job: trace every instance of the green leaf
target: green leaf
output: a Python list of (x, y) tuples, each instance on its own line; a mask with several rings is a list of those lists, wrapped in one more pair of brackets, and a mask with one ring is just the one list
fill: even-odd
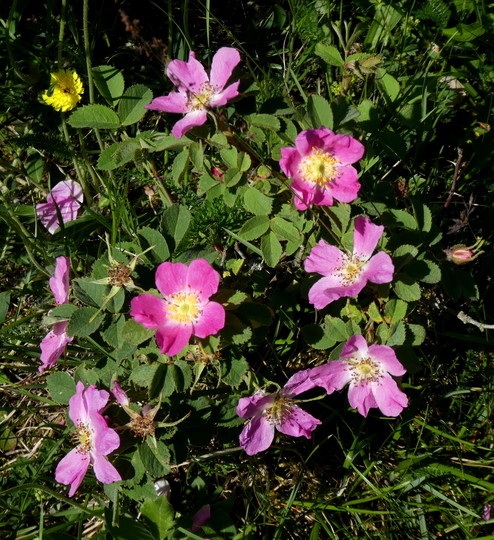
[(225, 173), (223, 179), (224, 184), (228, 187), (232, 187), (238, 184), (242, 178), (242, 172), (240, 171), (236, 168), (229, 168)]
[(97, 330), (101, 324), (104, 318), (104, 313), (98, 313), (97, 309), (93, 307), (81, 307), (74, 312), (67, 328), (67, 334), (70, 336), (80, 336), (78, 337), (88, 336)]
[(251, 125), (272, 130), (276, 132), (280, 131), (280, 123), (279, 119), (274, 116), (266, 114), (255, 114), (249, 116), (249, 120)]
[(406, 271), (408, 275), (418, 281), (431, 284), (438, 283), (441, 279), (441, 271), (438, 265), (431, 261), (424, 259), (420, 260), (415, 260), (408, 265)]
[(163, 365), (155, 363), (150, 365), (148, 364), (143, 364), (139, 365), (132, 370), (130, 374), (129, 380), (135, 383), (140, 387), (149, 388), (150, 384), (159, 366)]
[(102, 151), (98, 159), (97, 165), (100, 170), (112, 170), (132, 160), (137, 160), (137, 156), (142, 152), (141, 144), (135, 139), (128, 139), (124, 141), (115, 143)]
[(10, 292), (8, 291), (2, 291), (4, 292), (0, 292), (0, 323), (4, 322), (8, 313), (10, 304)]
[(339, 67), (344, 67), (345, 62), (340, 53), (336, 47), (332, 45), (326, 45), (322, 43), (317, 43), (315, 49), (315, 54), (320, 57), (323, 61), (332, 66)]
[(454, 41), (465, 42), (472, 41), (486, 32), (481, 22), (477, 22), (479, 21), (469, 24), (460, 23), (455, 26), (456, 27), (444, 29), (442, 31), (445, 36)]
[(269, 229), (270, 223), (269, 218), (265, 215), (258, 215), (260, 216), (255, 216), (244, 223), (240, 230), (238, 234), (245, 240), (249, 241), (254, 240), (262, 236)]
[(276, 236), (273, 232), (270, 232), (264, 236), (261, 241), (261, 250), (263, 254), (264, 259), (267, 265), (271, 267), (275, 267), (278, 263), (282, 254), (282, 247)]
[(152, 477), (161, 477), (165, 475), (170, 471), (170, 467), (164, 463), (169, 460), (169, 453), (163, 443), (159, 441), (157, 444), (157, 449), (154, 445), (146, 443), (139, 445), (139, 455), (146, 470)]
[(178, 153), (174, 159), (172, 167), (172, 177), (175, 182), (179, 184), (185, 173), (188, 167), (189, 161), (189, 147), (185, 147), (180, 153)]
[(368, 310), (368, 315), (372, 321), (379, 323), (383, 322), (383, 318), (377, 307), (376, 303), (374, 302), (373, 302), (369, 305)]
[(398, 81), (391, 75), (384, 70), (384, 68), (378, 68), (376, 72), (375, 82), (379, 90), (383, 95), (388, 102), (394, 102), (397, 98), (400, 92), (400, 85)]
[(341, 237), (347, 231), (350, 219), (351, 210), (349, 205), (342, 203), (341, 202), (338, 206), (326, 207), (326, 212), (331, 222), (332, 227), (336, 228), (339, 232)]
[(384, 223), (389, 226), (400, 227), (404, 227), (411, 230), (417, 230), (417, 222), (414, 216), (403, 210), (395, 209), (389, 209), (382, 217)]
[(268, 215), (272, 212), (273, 199), (267, 196), (262, 193), (257, 189), (252, 186), (245, 191), (244, 196), (244, 201), (246, 210), (258, 216), (264, 215)]
[(398, 271), (416, 258), (418, 254), (418, 248), (412, 245), (407, 244), (403, 244), (397, 248), (394, 252), (392, 256), (395, 267), (395, 272)]
[(392, 346), (397, 346), (401, 345), (405, 342), (406, 334), (405, 325), (402, 320), (395, 325), (392, 325), (390, 329), (390, 336), (385, 345)]
[(291, 223), (284, 219), (278, 216), (271, 219), (270, 226), (271, 230), (275, 233), (279, 240), (285, 240), (300, 245), (302, 242), (302, 237), (298, 230)]
[(96, 104), (92, 105), (87, 105), (77, 108), (70, 116), (68, 120), (69, 125), (75, 128), (83, 128), (116, 129), (120, 127), (120, 121), (116, 113), (111, 109), (105, 106)]
[(46, 379), (48, 390), (53, 400), (60, 404), (67, 405), (70, 399), (76, 392), (76, 384), (73, 378), (68, 373), (61, 371), (49, 375)]
[(307, 110), (311, 127), (316, 129), (322, 126), (332, 129), (333, 127), (333, 113), (330, 104), (321, 96), (315, 94), (310, 96), (307, 105)]
[(143, 107), (152, 101), (153, 95), (152, 91), (147, 86), (140, 84), (132, 86), (126, 90), (119, 102), (118, 107), (118, 113), (122, 125), (125, 126), (137, 123), (144, 115), (147, 110)]
[(190, 212), (185, 206), (176, 204), (168, 208), (163, 212), (162, 221), (163, 230), (175, 241), (175, 247), (179, 245), (189, 227), (192, 217)]
[(122, 329), (121, 334), (122, 339), (130, 344), (139, 345), (152, 337), (155, 333), (155, 329), (147, 329), (141, 324), (137, 322), (133, 319), (128, 319)]
[(166, 536), (174, 527), (174, 511), (172, 507), (165, 496), (160, 496), (153, 500), (148, 500), (143, 503), (140, 509), (141, 515), (146, 520), (148, 521), (148, 527), (154, 534), (156, 539), (160, 540)]
[(224, 164), (229, 168), (236, 168), (238, 159), (238, 150), (234, 147), (228, 147), (230, 148), (225, 148), (220, 151), (220, 155)]
[(170, 255), (170, 251), (167, 243), (163, 235), (156, 230), (148, 227), (143, 227), (136, 232), (141, 239), (141, 245), (144, 251), (152, 246), (153, 246), (151, 250), (144, 255), (153, 263), (158, 264), (169, 259)]
[(405, 317), (407, 312), (408, 306), (407, 302), (399, 299), (393, 299), (388, 301), (385, 307), (384, 314), (386, 321), (391, 324), (394, 324), (400, 321)]
[(93, 78), (95, 84), (98, 90), (110, 106), (115, 106), (123, 94), (125, 85), (122, 72), (118, 69), (109, 65), (103, 65), (92, 68)]
[(414, 346), (418, 346), (422, 344), (425, 340), (426, 336), (426, 332), (425, 328), (421, 325), (415, 324), (408, 324), (407, 327), (408, 332), (407, 333), (407, 338), (405, 342), (406, 345)]
[(310, 324), (302, 327), (301, 332), (303, 337), (308, 345), (316, 349), (320, 350), (324, 350), (333, 347), (337, 341), (321, 326), (316, 324)]
[(140, 522), (133, 518), (125, 516), (119, 516), (118, 521), (118, 528), (112, 522), (112, 518), (107, 519), (106, 526), (112, 539), (113, 540), (158, 540), (156, 536), (150, 531)]
[(122, 332), (123, 328), (125, 324), (125, 318), (123, 314), (118, 314), (115, 316), (111, 317), (110, 321), (108, 325), (105, 330), (100, 332), (102, 337), (108, 345), (109, 345), (117, 349), (123, 346)]
[(420, 285), (407, 276), (399, 273), (396, 280), (393, 284), (393, 288), (397, 296), (401, 299), (406, 302), (418, 301), (421, 296)]
[(345, 323), (342, 319), (328, 316), (326, 316), (324, 326), (325, 324), (327, 334), (336, 341), (344, 341), (348, 340), (351, 336)]

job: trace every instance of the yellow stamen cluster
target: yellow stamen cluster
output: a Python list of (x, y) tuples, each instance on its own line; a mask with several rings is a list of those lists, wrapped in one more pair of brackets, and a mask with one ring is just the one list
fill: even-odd
[(76, 72), (72, 70), (60, 70), (51, 74), (51, 87), (42, 95), (42, 99), (49, 105), (58, 111), (66, 112), (73, 109), (81, 99), (84, 90), (82, 82)]
[(76, 430), (72, 437), (75, 442), (78, 443), (77, 452), (86, 454), (86, 453), (90, 452), (92, 445), (92, 432), (88, 426), (81, 422), (76, 425)]
[(190, 92), (188, 101), (187, 106), (190, 111), (201, 110), (208, 108), (212, 97), (216, 92), (214, 88), (208, 83), (204, 83), (200, 88), (199, 92), (195, 93)]
[(312, 182), (321, 187), (326, 186), (332, 182), (334, 178), (338, 176), (339, 172), (339, 166), (340, 160), (332, 156), (331, 153), (327, 152), (320, 148), (313, 148), (310, 154), (304, 158), (302, 160), (299, 167), (299, 173), (303, 180)]
[(279, 425), (287, 421), (292, 415), (292, 409), (294, 405), (294, 401), (284, 396), (276, 397), (271, 407), (267, 408), (264, 412), (264, 415), (270, 424), (275, 425)]
[(383, 377), (381, 371), (379, 364), (368, 357), (362, 358), (353, 357), (349, 359), (349, 368), (351, 371), (351, 376), (354, 383), (359, 384), (379, 381), (378, 380)]
[(165, 298), (166, 302), (166, 308), (167, 316), (174, 322), (185, 324), (191, 324), (197, 321), (202, 312), (201, 309), (201, 304), (197, 292), (181, 291), (168, 296)]
[(362, 260), (357, 256), (349, 257), (345, 255), (344, 261), (342, 265), (337, 272), (337, 274), (341, 281), (344, 286), (349, 286), (356, 282), (359, 279), (366, 261)]

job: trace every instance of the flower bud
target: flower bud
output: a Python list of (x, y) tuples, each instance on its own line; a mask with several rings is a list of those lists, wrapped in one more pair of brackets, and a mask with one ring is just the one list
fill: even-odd
[(472, 261), (485, 252), (481, 248), (485, 242), (485, 240), (481, 238), (477, 238), (476, 242), (471, 246), (465, 246), (461, 245), (446, 249), (444, 252), (448, 261), (450, 261), (458, 265), (465, 264)]
[(116, 380), (114, 380), (113, 383), (113, 387), (111, 391), (118, 403), (123, 406), (128, 406), (129, 404), (129, 400), (127, 395)]
[(447, 260), (459, 265), (468, 263), (469, 262), (476, 258), (476, 256), (472, 250), (465, 246), (457, 246), (452, 248), (444, 250), (446, 255)]

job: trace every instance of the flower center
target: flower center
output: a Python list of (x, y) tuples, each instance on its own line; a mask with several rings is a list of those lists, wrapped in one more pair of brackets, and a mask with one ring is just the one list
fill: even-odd
[(190, 324), (195, 323), (202, 313), (198, 292), (189, 292), (181, 291), (166, 297), (166, 311), (169, 318), (175, 322), (184, 324)]
[(342, 266), (338, 269), (337, 274), (341, 281), (344, 286), (349, 286), (353, 284), (359, 280), (366, 262), (366, 261), (358, 256), (349, 257), (344, 254), (344, 260)]
[(275, 425), (279, 425), (287, 421), (292, 415), (292, 409), (295, 403), (290, 398), (282, 396), (275, 399), (272, 405), (264, 410), (264, 415), (270, 424)]
[(313, 148), (310, 154), (301, 161), (299, 169), (299, 173), (304, 180), (312, 182), (319, 186), (323, 187), (331, 183), (334, 178), (338, 176), (339, 172), (339, 164), (340, 160), (334, 157), (329, 153), (320, 148)]
[(76, 430), (73, 436), (74, 441), (79, 443), (77, 448), (77, 452), (85, 454), (90, 452), (92, 445), (92, 432), (90, 428), (86, 424), (79, 422), (76, 426)]
[(216, 92), (215, 88), (208, 83), (203, 83), (200, 88), (198, 92), (189, 94), (189, 98), (187, 104), (190, 111), (201, 110), (206, 109), (209, 105), (211, 99)]
[(355, 384), (366, 384), (370, 382), (375, 382), (382, 378), (383, 375), (380, 367), (378, 363), (368, 357), (363, 358), (351, 357), (348, 361), (352, 379)]

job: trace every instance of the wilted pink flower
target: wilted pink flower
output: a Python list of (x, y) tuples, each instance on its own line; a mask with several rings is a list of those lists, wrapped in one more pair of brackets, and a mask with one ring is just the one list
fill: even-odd
[(323, 387), (329, 394), (337, 390), (341, 390), (344, 386), (349, 385), (348, 399), (351, 406), (366, 418), (370, 408), (379, 408), (385, 416), (398, 416), (408, 404), (408, 398), (399, 388), (392, 376), (401, 376), (407, 371), (398, 360), (393, 349), (385, 345), (368, 345), (364, 337), (360, 335), (354, 335), (344, 344), (340, 359), (317, 367), (310, 370), (310, 377), (315, 385)]
[(80, 184), (72, 180), (67, 180), (58, 183), (51, 191), (48, 195), (46, 203), (40, 203), (36, 205), (36, 212), (41, 222), (48, 230), (52, 235), (60, 225), (57, 210), (57, 206), (64, 224), (76, 219), (79, 208), (83, 201), (83, 193)]
[(164, 298), (159, 297), (148, 294), (143, 294), (131, 299), (131, 315), (146, 328), (157, 328), (156, 340), (161, 352), (172, 356), (181, 352), (188, 343), (192, 335), (203, 338), (216, 333), (225, 326), (225, 311), (222, 305), (216, 302), (209, 301), (210, 296), (217, 292), (220, 276), (205, 259), (196, 259), (187, 266), (185, 264), (165, 262), (159, 265), (156, 272), (156, 286)]
[(113, 387), (111, 390), (112, 393), (119, 404), (123, 406), (129, 406), (130, 403), (127, 395), (120, 385), (115, 379), (113, 383)]
[(80, 485), (86, 473), (90, 463), (92, 463), (96, 477), (100, 482), (108, 484), (122, 479), (117, 470), (105, 457), (119, 447), (120, 440), (116, 431), (108, 427), (107, 422), (101, 413), (108, 401), (109, 393), (103, 390), (98, 390), (96, 386), (92, 385), (85, 389), (83, 384), (80, 380), (76, 386), (76, 394), (69, 400), (69, 416), (76, 428), (75, 437), (79, 444), (66, 455), (58, 464), (55, 474), (56, 482), (71, 486), (68, 495), (72, 497)]
[(476, 259), (480, 255), (485, 252), (480, 248), (485, 244), (485, 240), (481, 238), (477, 238), (477, 241), (472, 246), (468, 246), (458, 245), (448, 249), (444, 250), (447, 260), (452, 262), (455, 264), (460, 265), (468, 263)]
[(294, 203), (299, 210), (305, 210), (311, 205), (333, 206), (333, 198), (341, 202), (348, 203), (356, 199), (360, 186), (356, 169), (350, 165), (361, 159), (364, 153), (364, 146), (356, 139), (348, 135), (338, 134), (324, 127), (302, 131), (295, 139), (295, 148), (288, 147), (281, 149), (282, 158), (279, 163), (281, 168), (285, 175), (292, 179), (291, 188), (295, 192)]
[(167, 70), (167, 75), (178, 90), (154, 99), (146, 108), (168, 112), (185, 114), (186, 116), (177, 122), (172, 129), (172, 133), (175, 137), (180, 138), (193, 127), (203, 125), (206, 121), (208, 112), (210, 108), (224, 105), (230, 100), (238, 96), (239, 80), (224, 88), (230, 78), (235, 67), (240, 61), (240, 56), (237, 49), (226, 47), (219, 49), (213, 57), (210, 78), (201, 63), (196, 58), (194, 52), (189, 52), (189, 61), (174, 60), (169, 63)]
[(317, 309), (321, 309), (340, 297), (353, 297), (358, 295), (368, 281), (379, 284), (391, 282), (393, 278), (394, 267), (390, 256), (382, 251), (371, 257), (385, 227), (375, 225), (366, 217), (356, 217), (354, 227), (354, 245), (352, 254), (348, 254), (322, 240), (312, 248), (311, 252), (304, 262), (304, 267), (307, 272), (316, 272), (324, 276), (312, 286), (309, 292), (309, 301)]
[(240, 435), (240, 444), (249, 456), (265, 450), (270, 446), (274, 438), (275, 429), (287, 435), (297, 437), (304, 436), (310, 440), (311, 433), (321, 422), (297, 406), (292, 398), (297, 395), (316, 386), (315, 382), (310, 378), (310, 370), (303, 370), (292, 376), (280, 391), (272, 394), (266, 394), (261, 390), (250, 397), (240, 398), (236, 410), (238, 416), (251, 419), (244, 428)]
[[(54, 324), (52, 328), (45, 337), (40, 344), (41, 352), (40, 360), (43, 364), (38, 368), (41, 373), (47, 368), (52, 367), (64, 352), (67, 345), (74, 339), (68, 336), (66, 331), (69, 321), (62, 321)], [(54, 275), (49, 281), (50, 287), (54, 295), (56, 303), (59, 305), (68, 303), (69, 297), (69, 282), (70, 260), (68, 257), (62, 256), (56, 259), (56, 266)]]
[(192, 518), (192, 527), (189, 532), (195, 533), (199, 531), (202, 526), (206, 524), (211, 517), (211, 509), (209, 503), (200, 508)]

